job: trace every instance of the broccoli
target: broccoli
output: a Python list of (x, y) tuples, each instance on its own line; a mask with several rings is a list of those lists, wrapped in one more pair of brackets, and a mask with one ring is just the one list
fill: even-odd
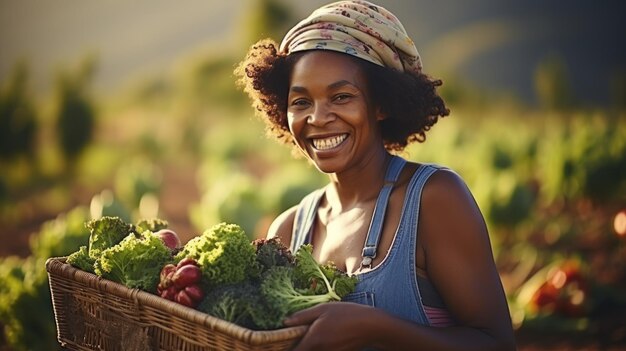
[(107, 249), (119, 243), (134, 230), (133, 226), (125, 222), (118, 217), (112, 217), (107, 216), (87, 222), (86, 225), (90, 232), (89, 245), (89, 255), (93, 258), (97, 258), (103, 250)]
[(256, 249), (256, 261), (259, 266), (261, 272), (263, 272), (274, 266), (292, 266), (294, 263), (294, 257), (288, 248), (280, 242), (279, 238), (272, 238), (270, 239), (255, 239), (252, 243)]
[(94, 273), (94, 267), (95, 259), (89, 255), (89, 252), (87, 246), (80, 246), (79, 250), (69, 255), (66, 260), (66, 263), (70, 264), (82, 270), (92, 273)]
[(147, 230), (152, 232), (156, 232), (162, 229), (167, 229), (169, 225), (167, 221), (162, 219), (156, 218), (150, 219), (142, 219), (137, 222), (135, 226), (137, 233), (142, 233)]
[(120, 243), (101, 252), (94, 265), (96, 274), (106, 279), (112, 280), (121, 283), (130, 288), (138, 288), (150, 292), (155, 293), (160, 277), (161, 268), (166, 264), (172, 262), (171, 252), (158, 236), (150, 232), (145, 232), (140, 237), (133, 234), (127, 235)]
[(235, 224), (220, 223), (206, 230), (201, 235), (189, 240), (180, 252), (176, 254), (175, 259), (179, 261), (185, 258), (192, 258), (198, 263), (203, 273), (208, 290), (220, 285), (234, 284), (245, 280), (255, 269), (255, 250), (242, 228)]

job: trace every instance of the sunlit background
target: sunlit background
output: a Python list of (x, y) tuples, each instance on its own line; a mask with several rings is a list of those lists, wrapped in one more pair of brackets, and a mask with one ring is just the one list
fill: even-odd
[[(44, 262), (47, 257), (67, 255), (86, 242), (85, 219), (113, 214), (129, 220), (157, 216), (167, 220), (185, 242), (218, 221), (239, 223), (252, 238), (263, 235), (271, 219), (326, 180), (302, 159), (293, 159), (290, 149), (265, 137), (262, 122), (256, 119), (245, 96), (236, 87), (232, 71), (251, 43), (267, 35), (278, 40), (292, 24), (326, 1), (234, 0), (147, 1), (0, 1), (0, 270), (0, 350), (58, 350)], [(496, 259), (506, 291), (520, 350), (626, 350), (626, 44), (626, 6), (620, 1), (406, 1), (382, 0), (377, 3), (396, 13), (418, 46), (426, 72), (445, 81), (441, 91), (453, 113), (435, 126), (424, 144), (410, 146), (402, 156), (417, 161), (439, 163), (456, 169), (469, 184), (488, 222)]]

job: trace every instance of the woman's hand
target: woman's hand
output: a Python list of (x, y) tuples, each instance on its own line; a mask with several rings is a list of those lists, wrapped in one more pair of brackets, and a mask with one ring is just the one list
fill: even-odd
[(296, 351), (325, 350), (335, 350), (340, 351), (359, 350), (371, 343), (376, 334), (374, 326), (377, 314), (381, 312), (368, 306), (347, 302), (331, 302), (318, 305), (295, 313), (284, 321), (285, 326), (309, 325), (309, 329), (297, 346), (292, 350)]

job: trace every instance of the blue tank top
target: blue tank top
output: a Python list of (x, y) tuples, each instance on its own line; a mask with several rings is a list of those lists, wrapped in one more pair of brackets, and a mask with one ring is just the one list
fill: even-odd
[[(388, 254), (379, 265), (368, 271), (356, 275), (358, 279), (355, 292), (344, 297), (343, 301), (354, 302), (380, 308), (397, 317), (423, 325), (430, 325), (423, 306), (416, 274), (415, 253), (421, 194), (427, 180), (440, 167), (433, 165), (421, 165), (414, 173), (408, 185), (400, 221)], [(364, 247), (362, 265), (370, 264), (375, 255), (383, 224), (384, 214), (391, 191), (406, 161), (399, 157), (394, 156), (385, 176), (385, 183), (378, 198)], [(290, 249), (294, 252), (302, 245), (309, 242), (316, 218), (318, 207), (326, 188), (321, 188), (304, 197), (296, 211)]]

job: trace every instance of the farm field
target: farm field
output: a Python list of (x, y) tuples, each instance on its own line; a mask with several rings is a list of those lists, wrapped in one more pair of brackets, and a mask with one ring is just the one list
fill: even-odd
[[(86, 242), (85, 220), (105, 215), (119, 216), (130, 221), (153, 217), (165, 218), (185, 243), (219, 221), (240, 224), (251, 239), (263, 236), (273, 218), (296, 203), (309, 192), (325, 184), (325, 177), (286, 147), (265, 136), (263, 123), (257, 119), (244, 94), (236, 88), (232, 71), (244, 50), (206, 50), (179, 58), (171, 73), (148, 75), (102, 94), (93, 88), (101, 66), (97, 54), (85, 55), (76, 63), (58, 71), (49, 95), (33, 94), (32, 69), (25, 60), (17, 62), (0, 84), (0, 311), (0, 351), (59, 350), (44, 263), (48, 257), (69, 255)], [(445, 79), (440, 92), (451, 109), (451, 115), (439, 121), (427, 135), (426, 143), (409, 146), (401, 155), (413, 161), (445, 165), (457, 171), (466, 181), (487, 220), (495, 257), (508, 299), (520, 351), (626, 350), (626, 87), (626, 75), (615, 74), (610, 102), (589, 102), (577, 96), (560, 58), (549, 56), (533, 73), (535, 104), (511, 92), (480, 87), (461, 80)]]

